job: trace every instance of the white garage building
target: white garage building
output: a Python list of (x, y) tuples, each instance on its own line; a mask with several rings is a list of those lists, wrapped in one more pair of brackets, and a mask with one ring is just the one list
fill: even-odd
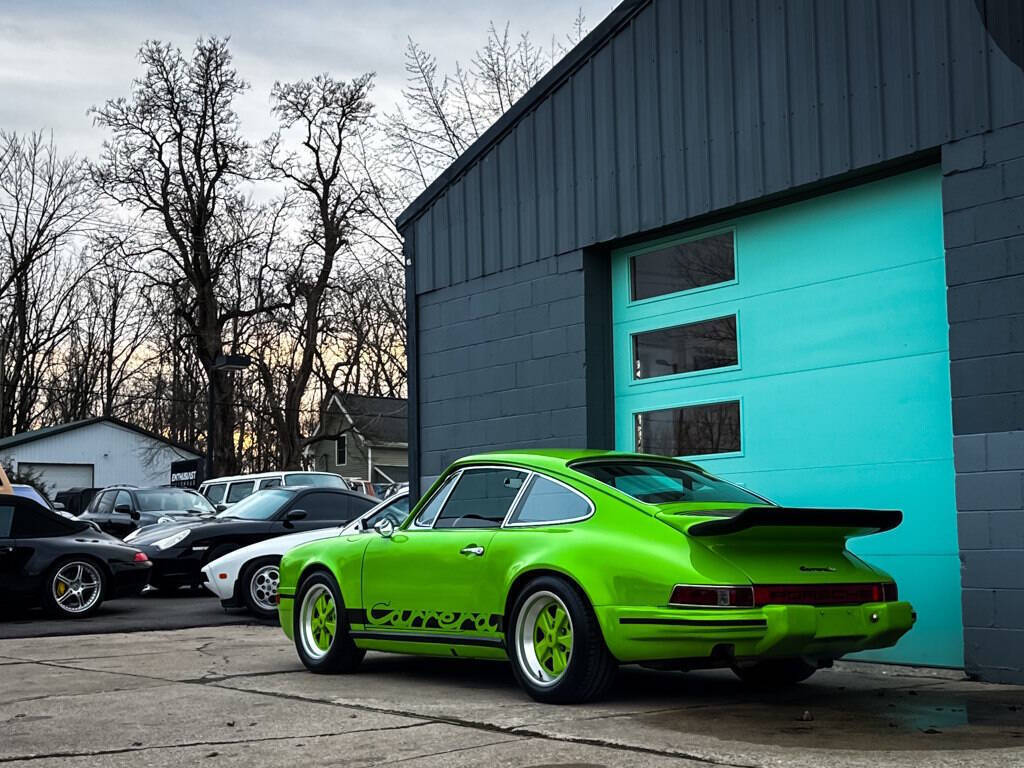
[(73, 487), (101, 487), (117, 484), (144, 486), (168, 484), (170, 477), (170, 469), (172, 461), (201, 458), (197, 451), (131, 424), (114, 418), (98, 417), (26, 432), (0, 439), (0, 460), (17, 472), (33, 472), (41, 476), (51, 497), (55, 492)]

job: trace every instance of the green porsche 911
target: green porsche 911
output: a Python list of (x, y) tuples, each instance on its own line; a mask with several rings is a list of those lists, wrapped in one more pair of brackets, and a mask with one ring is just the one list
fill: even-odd
[(371, 536), (354, 532), (302, 545), (285, 554), (280, 567), (279, 618), (306, 668), (318, 673), (355, 671), (367, 649), (427, 655), (511, 660), (516, 677), (531, 696), (543, 702), (583, 702), (606, 690), (618, 664), (633, 663), (676, 669), (730, 667), (744, 680), (769, 686), (797, 682), (846, 653), (891, 646), (912, 627), (915, 617), (910, 604), (899, 600), (893, 579), (847, 551), (846, 539), (892, 529), (902, 521), (899, 511), (785, 508), (707, 473), (691, 463), (654, 456), (601, 451), (535, 450), (483, 454), (456, 461), (437, 481), (398, 528), (383, 519)]

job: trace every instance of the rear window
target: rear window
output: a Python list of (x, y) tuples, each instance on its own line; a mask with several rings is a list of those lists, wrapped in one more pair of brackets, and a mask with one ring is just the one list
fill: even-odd
[(682, 465), (650, 462), (595, 462), (573, 465), (574, 469), (645, 503), (662, 504), (686, 502), (743, 503), (758, 505), (769, 503), (764, 499), (735, 485)]
[(348, 489), (345, 483), (341, 476), (330, 474), (304, 473), (290, 473), (285, 476), (285, 485), (290, 487), (305, 486), (315, 486), (344, 489)]

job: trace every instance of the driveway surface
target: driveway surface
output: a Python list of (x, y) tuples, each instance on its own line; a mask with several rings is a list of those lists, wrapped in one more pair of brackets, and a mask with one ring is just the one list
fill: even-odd
[(275, 627), (224, 626), (173, 631), (1, 640), (0, 649), (0, 763), (37, 766), (278, 766), (297, 762), (325, 766), (530, 766), (534, 768), (590, 768), (598, 766), (871, 766), (1024, 766), (1024, 688), (973, 683), (950, 673), (929, 674), (871, 665), (841, 664), (786, 692), (754, 693), (723, 672), (675, 673), (624, 667), (609, 699), (593, 705), (564, 707), (535, 704), (516, 688), (507, 664), (369, 654), (359, 673), (348, 676), (317, 676), (302, 670), (291, 646)]
[(132, 632), (162, 629), (177, 629), (204, 626), (261, 623), (242, 610), (225, 611), (213, 595), (205, 591), (178, 590), (170, 592), (149, 591), (139, 597), (106, 601), (94, 615), (84, 619), (68, 620), (52, 619), (40, 609), (29, 609), (0, 606), (0, 639), (122, 632)]

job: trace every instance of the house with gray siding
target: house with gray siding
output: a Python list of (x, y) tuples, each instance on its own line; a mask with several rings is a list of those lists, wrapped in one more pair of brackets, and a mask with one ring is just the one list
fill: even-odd
[(959, 667), (984, 680), (1024, 682), (1024, 178), (1024, 5), (1013, 0), (801, 1), (625, 0), (398, 218), (407, 258), (410, 474), (415, 495), (459, 456), (502, 447), (555, 446), (640, 450), (685, 457), (788, 506), (899, 507), (905, 522), (893, 532), (851, 543), (851, 549), (892, 573), (918, 613), (918, 625), (893, 648), (865, 655), (880, 661)]
[(335, 392), (328, 398), (314, 437), (318, 439), (310, 444), (309, 455), (315, 470), (335, 473), (347, 478), (361, 479), (376, 483), (402, 483), (408, 481), (407, 400), (400, 398), (376, 397)]

